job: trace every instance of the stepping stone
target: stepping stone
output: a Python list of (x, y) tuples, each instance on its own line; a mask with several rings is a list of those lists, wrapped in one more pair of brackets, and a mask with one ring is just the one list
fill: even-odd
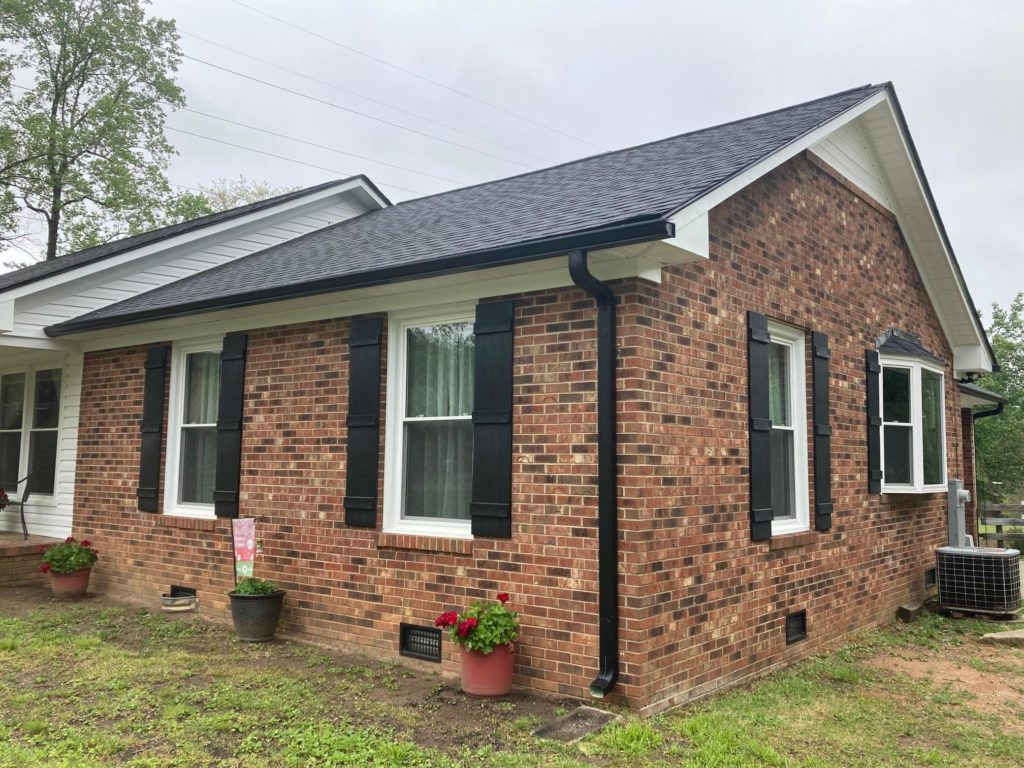
[(1001, 632), (983, 634), (982, 641), (988, 643), (1013, 647), (1020, 647), (1024, 648), (1024, 630), (1014, 630)]
[(533, 735), (537, 737), (556, 741), (567, 744), (571, 744), (601, 729), (609, 722), (619, 717), (613, 713), (587, 706), (582, 706), (555, 721), (536, 730)]

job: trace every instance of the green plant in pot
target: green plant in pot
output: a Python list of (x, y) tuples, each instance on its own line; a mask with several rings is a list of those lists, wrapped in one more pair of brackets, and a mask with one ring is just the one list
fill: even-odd
[(518, 614), (507, 607), (510, 598), (507, 593), (500, 593), (495, 601), (476, 601), (461, 613), (449, 610), (436, 618), (435, 625), (448, 630), (450, 639), (460, 646), (462, 688), (465, 693), (477, 696), (505, 696), (511, 689), (514, 666), (514, 645), (519, 633)]
[(43, 556), (40, 571), (49, 575), (53, 594), (60, 598), (75, 598), (85, 596), (88, 587), (91, 571), (98, 558), (98, 552), (87, 538), (79, 541), (73, 536), (69, 536), (63, 543), (40, 547)]
[(274, 582), (253, 577), (241, 579), (229, 594), (233, 623), (237, 637), (244, 642), (267, 642), (273, 639), (280, 616), (285, 591), (279, 588)]

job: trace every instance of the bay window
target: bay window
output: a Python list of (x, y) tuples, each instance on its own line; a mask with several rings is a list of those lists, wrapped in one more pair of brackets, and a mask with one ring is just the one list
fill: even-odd
[(946, 470), (944, 404), (944, 373), (942, 368), (920, 359), (895, 357), (881, 357), (881, 395), (883, 493), (937, 492), (946, 490)]
[(473, 448), (472, 414), (474, 369), (474, 339), (472, 318), (461, 312), (449, 315), (392, 317), (389, 336), (388, 427), (385, 472), (385, 530), (444, 536), (469, 536)]

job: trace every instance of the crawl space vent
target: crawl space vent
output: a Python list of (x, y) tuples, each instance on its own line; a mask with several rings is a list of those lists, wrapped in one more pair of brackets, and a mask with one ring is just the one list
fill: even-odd
[(926, 590), (935, 587), (937, 583), (937, 572), (935, 568), (932, 568), (925, 571), (924, 582)]
[(786, 640), (787, 644), (791, 644), (807, 638), (806, 610), (797, 611), (786, 616)]
[(998, 614), (1010, 614), (1021, 607), (1021, 588), (1018, 550), (977, 547), (943, 547), (936, 550), (939, 602), (941, 608), (945, 609)]
[(441, 629), (413, 625), (402, 623), (400, 627), (400, 654), (409, 657), (435, 662), (441, 662)]

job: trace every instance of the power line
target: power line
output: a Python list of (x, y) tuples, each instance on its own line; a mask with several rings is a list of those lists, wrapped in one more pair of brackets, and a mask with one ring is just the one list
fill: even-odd
[(332, 39), (269, 13), (253, 7), (239, 0), (230, 0), (235, 4), (336, 46), (433, 85), (522, 120), (526, 122), (598, 149), (604, 148), (587, 140), (535, 120), (526, 116), (437, 81), (378, 57)]
[(184, 30), (178, 30), (184, 35), (282, 71), (328, 87), (343, 93), (347, 94), (458, 133), (485, 143), (548, 163), (552, 160), (486, 138), (465, 130), (461, 128), (426, 116), (358, 92), (343, 87), (336, 84), (275, 63), (270, 61)]
[[(164, 126), (168, 130), (213, 142), (241, 149), (282, 160), (329, 172), (344, 177), (353, 175), (351, 173), (288, 157), (200, 134), (169, 126)], [(380, 186), (385, 186), (418, 195), (425, 195), (432, 194), (384, 182), (378, 182)]]
[(367, 156), (354, 153), (291, 136), (208, 113), (186, 107), (179, 110), (188, 112), (237, 126), (242, 127), (298, 143), (375, 163), (407, 172), (458, 185), (464, 185), (470, 182), (457, 180), (420, 171)]
[(527, 164), (512, 160), (463, 144), (381, 118), (305, 93), (295, 90), (225, 67), (183, 53), (182, 57), (254, 82), (353, 114), (374, 121), (411, 133), (508, 163), (531, 169), (535, 167)]

